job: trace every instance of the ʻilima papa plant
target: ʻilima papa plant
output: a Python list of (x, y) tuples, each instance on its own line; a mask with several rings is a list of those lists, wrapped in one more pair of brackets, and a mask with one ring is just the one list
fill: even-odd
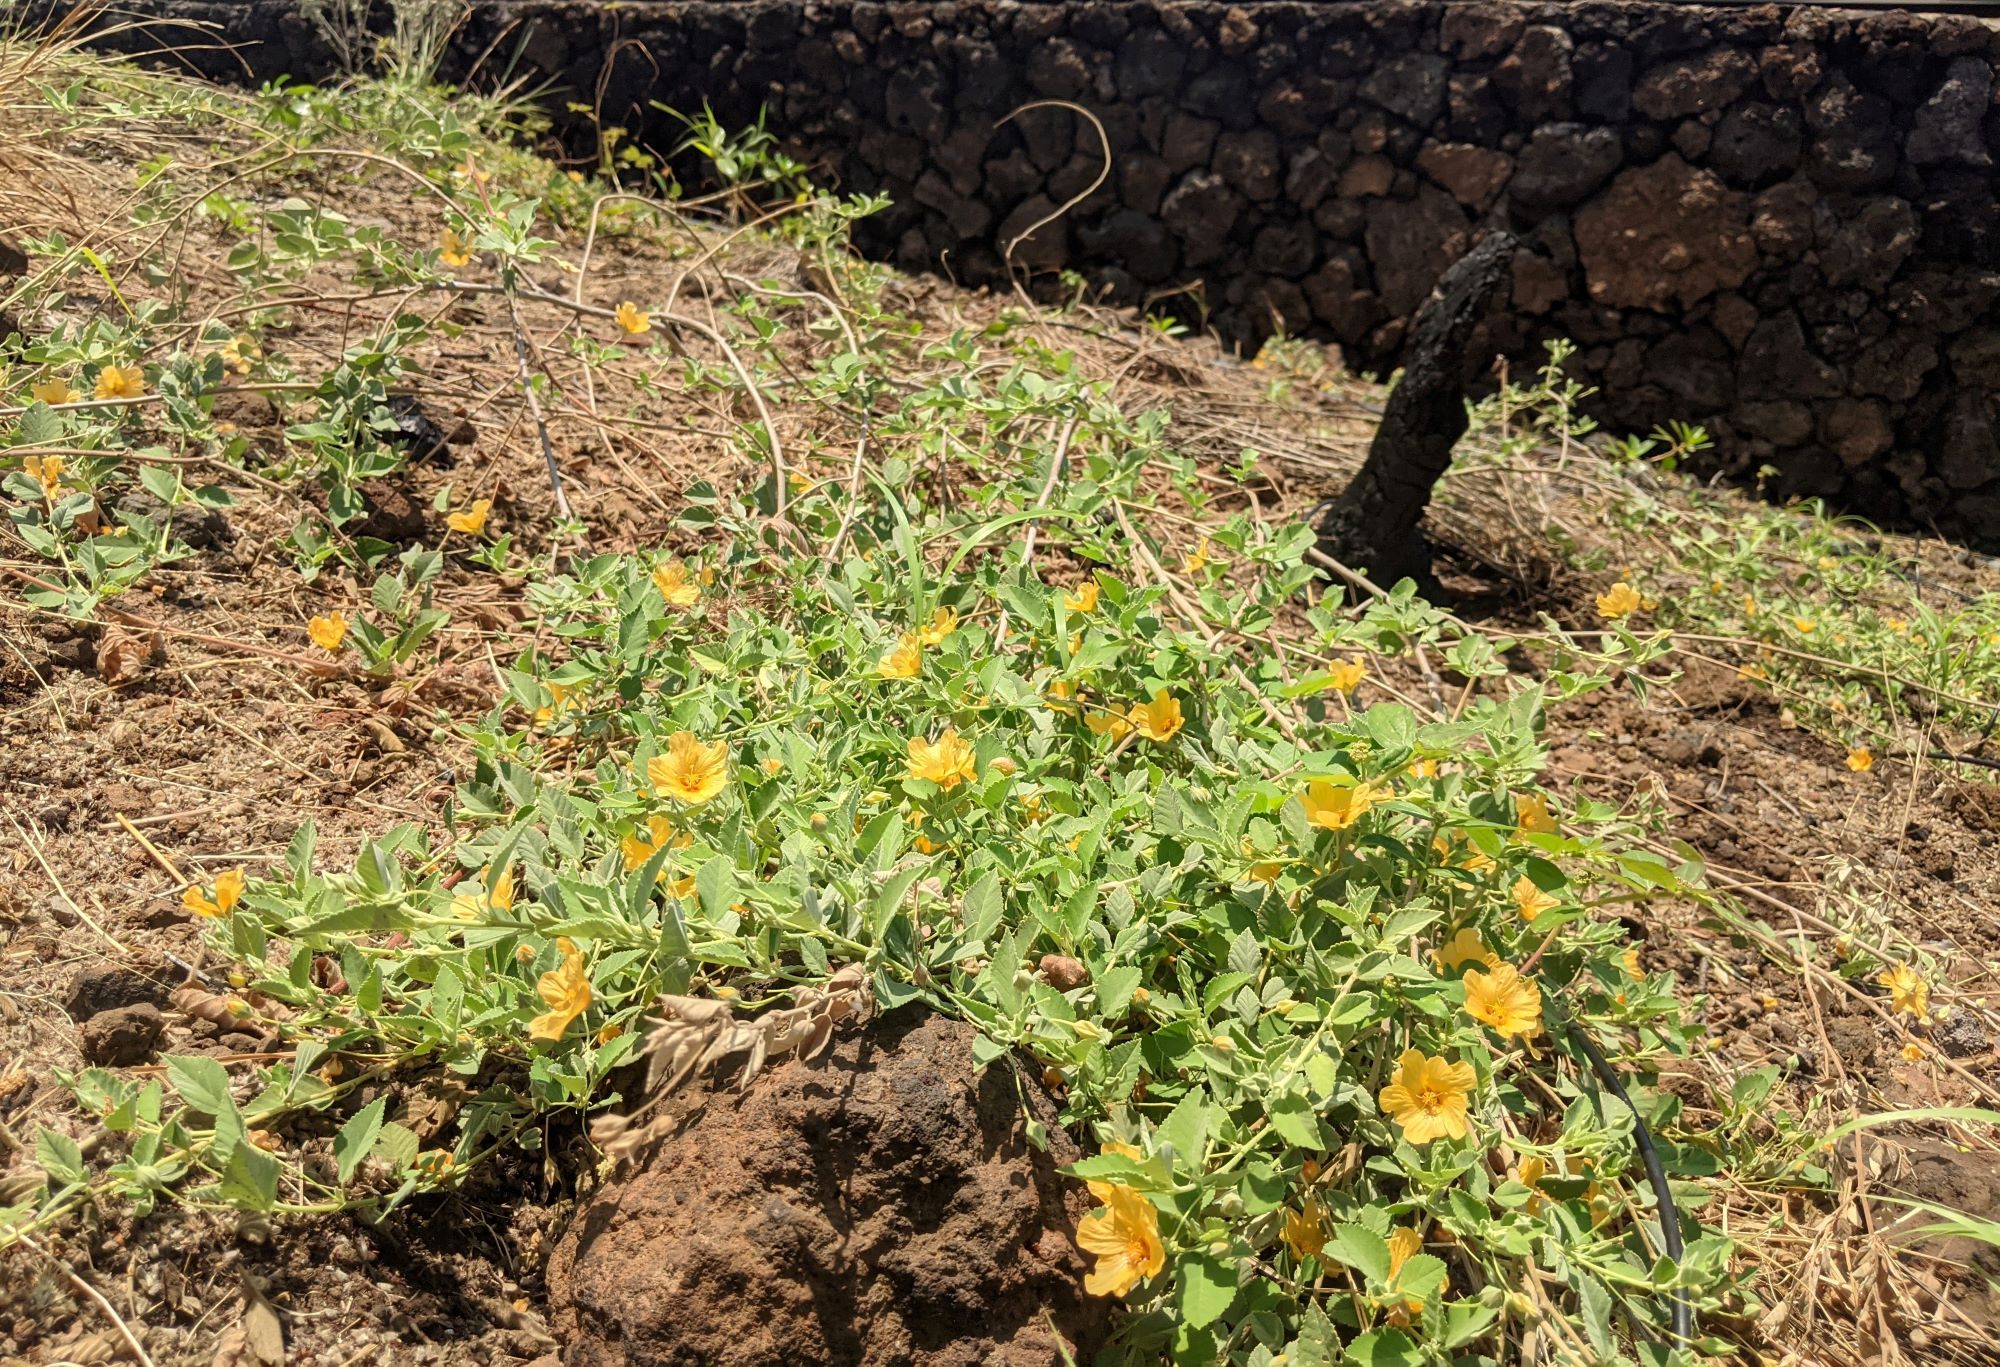
[[(1345, 709), (1365, 670), (1329, 676), (1345, 715), (1278, 712), (1221, 647), (1175, 623), (1164, 588), (1104, 569), (1062, 588), (1011, 556), (976, 553), (994, 523), (931, 513), (838, 565), (760, 550), (757, 528), (715, 500), (692, 511), (711, 548), (695, 558), (607, 555), (541, 577), (531, 591), (556, 653), (528, 652), (503, 671), (510, 696), (476, 733), (482, 758), (441, 844), (405, 827), (367, 845), (350, 872), (319, 871), (305, 831), (280, 874), (192, 900), (246, 975), (240, 1006), (311, 1046), (242, 1104), (192, 1060), (169, 1069), (179, 1111), (153, 1090), (108, 1098), (149, 1157), (121, 1186), (280, 1209), (385, 1208), (508, 1145), (538, 1144), (550, 1117), (603, 1107), (609, 1072), (632, 1057), (657, 998), (709, 997), (753, 1018), (857, 969), (883, 1010), (924, 1002), (977, 1023), (984, 1066), (1029, 1060), (1099, 1151), (1076, 1167), (1103, 1203), (1078, 1234), (1097, 1264), (1090, 1285), (1133, 1306), (1113, 1357), (1186, 1362), (1451, 1362), (1548, 1315), (1607, 1356), (1634, 1339), (1663, 1339), (1674, 1294), (1706, 1305), (1724, 1288), (1727, 1243), (1682, 1218), (1688, 1253), (1667, 1260), (1657, 1204), (1634, 1158), (1635, 1115), (1572, 1061), (1570, 1022), (1607, 1036), (1630, 1066), (1683, 1043), (1668, 979), (1646, 973), (1610, 912), (1694, 876), (1636, 848), (1615, 811), (1542, 792), (1539, 690), (1480, 700), (1455, 721), (1427, 722), (1397, 703)], [(350, 1112), (281, 1184), (271, 1155), (239, 1137), (299, 1107)], [(453, 1119), (440, 1127), (428, 1102), (351, 1109), (357, 1080), (425, 1073), (453, 1078)], [(1296, 548), (1263, 551), (1272, 595), (1296, 587)], [(799, 525), (832, 531), (833, 499)]]

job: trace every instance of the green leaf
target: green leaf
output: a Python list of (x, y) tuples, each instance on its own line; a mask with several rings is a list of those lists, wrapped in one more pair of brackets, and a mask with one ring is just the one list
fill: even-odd
[(333, 1147), (337, 1164), (338, 1180), (343, 1185), (351, 1181), (355, 1173), (372, 1151), (383, 1127), (387, 1097), (378, 1097), (345, 1123), (335, 1136)]
[(1593, 1347), (1601, 1358), (1608, 1360), (1615, 1354), (1616, 1347), (1611, 1328), (1612, 1297), (1606, 1287), (1597, 1279), (1586, 1274), (1579, 1274), (1578, 1289), (1584, 1327)]
[(704, 863), (696, 873), (696, 889), (703, 911), (713, 919), (726, 914), (737, 899), (736, 869), (733, 860), (728, 856), (718, 854)]
[(398, 1170), (408, 1168), (414, 1161), (420, 1149), (420, 1140), (414, 1132), (396, 1122), (388, 1122), (382, 1126), (379, 1136), (374, 1147), (377, 1154)]
[(1254, 932), (1247, 928), (1234, 937), (1227, 952), (1226, 961), (1229, 970), (1246, 975), (1254, 975), (1263, 963), (1262, 947)]
[(1206, 1144), (1209, 1120), (1203, 1092), (1191, 1090), (1159, 1126), (1155, 1137), (1159, 1144), (1171, 1147), (1176, 1155), (1176, 1166), (1192, 1173), (1200, 1173), (1205, 1166)]
[(1390, 1329), (1362, 1334), (1349, 1344), (1344, 1361), (1354, 1367), (1415, 1367), (1423, 1361), (1423, 1357), (1412, 1340), (1399, 1330)]
[(253, 1144), (245, 1142), (234, 1145), (219, 1188), (221, 1198), (233, 1205), (254, 1210), (268, 1210), (275, 1206), (281, 1166), (276, 1159)]
[(1097, 1009), (1100, 1014), (1108, 1017), (1122, 1014), (1129, 1005), (1141, 979), (1141, 971), (1134, 965), (1121, 965), (1106, 970), (1098, 976), (1096, 983)]
[(36, 1158), (42, 1168), (54, 1182), (64, 1185), (78, 1184), (88, 1180), (81, 1147), (67, 1136), (45, 1127), (38, 1127), (36, 1139)]
[(1387, 1242), (1382, 1236), (1360, 1225), (1344, 1224), (1336, 1226), (1325, 1250), (1332, 1258), (1360, 1272), (1371, 1281), (1385, 1284), (1389, 1279), (1390, 1254)]
[(1309, 1305), (1301, 1316), (1298, 1337), (1291, 1347), (1288, 1361), (1292, 1367), (1333, 1367), (1339, 1361), (1340, 1345), (1334, 1327), (1319, 1304), (1315, 1302)]
[(20, 418), (17, 435), (21, 444), (38, 446), (60, 444), (63, 432), (63, 417), (43, 402), (36, 400)]
[(193, 1056), (168, 1056), (164, 1061), (169, 1083), (190, 1109), (213, 1117), (234, 1116), (236, 1109), (231, 1093), (228, 1075), (223, 1066), (212, 1058)]
[(966, 941), (983, 941), (998, 925), (1004, 912), (1004, 904), (999, 877), (996, 872), (990, 870), (966, 893), (963, 909), (964, 937)]
[(1432, 1255), (1419, 1253), (1410, 1257), (1397, 1272), (1394, 1288), (1410, 1298), (1429, 1305), (1444, 1285), (1447, 1269), (1444, 1261)]
[(1325, 1141), (1318, 1118), (1311, 1104), (1302, 1096), (1296, 1093), (1287, 1093), (1271, 1100), (1266, 1110), (1273, 1129), (1289, 1143), (1296, 1147), (1316, 1151), (1330, 1147)]
[(1236, 1295), (1237, 1281), (1234, 1270), (1220, 1258), (1208, 1253), (1184, 1258), (1179, 1265), (1177, 1304), (1187, 1325), (1199, 1329), (1213, 1323), (1226, 1311)]
[(1316, 1050), (1305, 1059), (1303, 1073), (1314, 1094), (1323, 1099), (1332, 1095), (1337, 1085), (1340, 1066), (1332, 1056), (1321, 1050)]
[(175, 502), (180, 491), (180, 479), (177, 471), (172, 466), (144, 465), (139, 470), (138, 478), (144, 488), (162, 503), (171, 505)]
[(1434, 906), (1410, 906), (1400, 908), (1389, 916), (1385, 921), (1382, 934), (1382, 944), (1387, 947), (1393, 947), (1413, 937), (1417, 932), (1438, 919), (1442, 913), (1442, 909)]

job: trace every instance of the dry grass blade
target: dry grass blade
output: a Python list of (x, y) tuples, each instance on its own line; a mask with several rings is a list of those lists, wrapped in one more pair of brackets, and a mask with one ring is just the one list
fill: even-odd
[(592, 1138), (618, 1163), (625, 1163), (672, 1132), (678, 1118), (657, 1115), (658, 1108), (693, 1077), (726, 1060), (743, 1060), (734, 1085), (745, 1089), (769, 1060), (794, 1055), (809, 1061), (825, 1049), (838, 1022), (860, 1013), (866, 1001), (866, 974), (860, 965), (848, 965), (832, 976), (823, 987), (797, 990), (793, 1006), (750, 1019), (738, 1019), (729, 1001), (681, 996), (662, 996), (654, 1005), (658, 1022), (647, 1035), (638, 1056), (647, 1064), (641, 1103), (626, 1115), (601, 1117), (592, 1127)]

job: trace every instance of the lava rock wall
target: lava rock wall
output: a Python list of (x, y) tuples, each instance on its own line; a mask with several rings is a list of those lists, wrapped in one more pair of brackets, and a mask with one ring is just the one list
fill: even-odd
[[(1964, 16), (1629, 3), (876, 3), (836, 0), (602, 4), (507, 0), (476, 7), (454, 58), (539, 71), (602, 118), (668, 143), (680, 130), (655, 104), (747, 122), (762, 109), (787, 146), (844, 189), (886, 193), (894, 207), (861, 227), (861, 245), (904, 266), (989, 285), (1017, 272), (1078, 271), (1121, 302), (1156, 306), (1250, 346), (1276, 329), (1336, 339), (1357, 369), (1393, 368), (1412, 315), (1444, 268), (1492, 225), (1521, 235), (1509, 309), (1491, 325), (1491, 347), (1532, 365), (1550, 337), (1578, 342), (1572, 373), (1599, 388), (1594, 411), (1611, 429), (1644, 432), (1673, 417), (1703, 423), (1720, 440), (1714, 466), (1744, 479), (1769, 465), (1779, 494), (1822, 495), (1859, 514), (2000, 546), (2000, 224), (1995, 205), (2000, 25)], [(230, 14), (241, 57), (260, 75), (324, 67), (313, 34), (286, 3), (158, 0), (180, 12)], [(1063, 108), (1010, 112), (1037, 99), (1074, 102), (1095, 114), (1111, 147), (1108, 173), (1094, 127)], [(1104, 174), (1103, 183), (1055, 222), (1034, 227)]]

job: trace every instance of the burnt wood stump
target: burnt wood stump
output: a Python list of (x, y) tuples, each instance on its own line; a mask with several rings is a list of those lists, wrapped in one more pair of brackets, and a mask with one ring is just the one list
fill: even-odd
[(1468, 428), (1465, 398), (1466, 353), (1474, 330), (1510, 284), (1515, 239), (1505, 232), (1493, 232), (1446, 271), (1416, 316), (1401, 378), (1390, 394), (1363, 467), (1318, 518), (1315, 529), (1319, 552), (1387, 586), (1408, 577), (1427, 589), (1434, 587), (1431, 548), (1419, 525), (1436, 484), (1449, 466), (1454, 446)]

